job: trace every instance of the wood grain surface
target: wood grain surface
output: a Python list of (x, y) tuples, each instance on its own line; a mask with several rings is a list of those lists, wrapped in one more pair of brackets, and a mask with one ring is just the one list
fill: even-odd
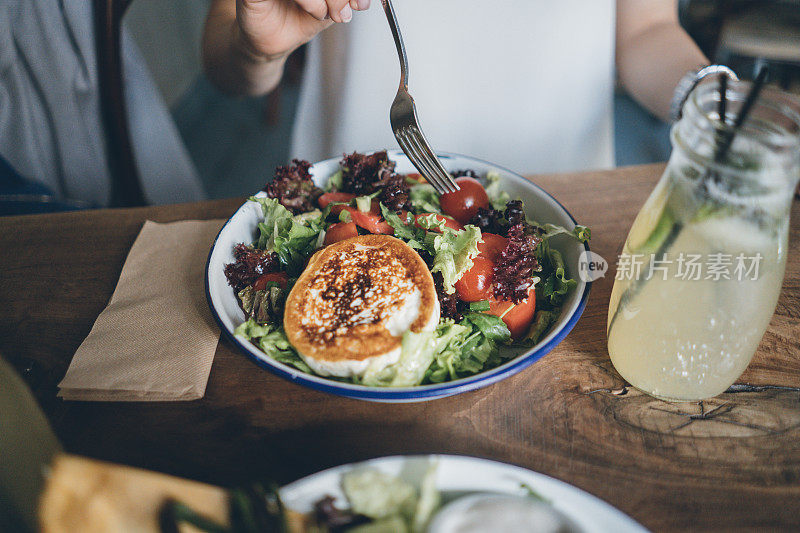
[[(800, 209), (794, 202), (786, 278), (777, 311), (754, 359), (734, 391), (702, 403), (668, 404), (629, 389), (612, 368), (606, 349), (605, 324), (613, 272), (593, 285), (587, 308), (573, 332), (547, 356), (518, 375), (484, 389), (426, 403), (391, 405), (350, 400), (306, 389), (260, 369), (223, 340), (216, 353), (206, 397), (196, 402), (135, 404), (63, 402), (54, 395), (72, 355), (112, 293), (127, 252), (146, 218), (158, 221), (228, 217), (241, 202), (238, 198), (197, 204), (21, 217), (0, 219), (0, 352), (24, 373), (68, 452), (146, 468), (217, 484), (231, 484), (262, 476), (287, 482), (326, 467), (383, 455), (436, 452), (474, 455), (513, 463), (565, 480), (613, 504), (653, 530), (800, 530)], [(553, 194), (582, 223), (592, 227), (592, 249), (613, 263), (634, 218), (664, 167), (655, 165), (568, 175), (537, 176), (531, 179)]]

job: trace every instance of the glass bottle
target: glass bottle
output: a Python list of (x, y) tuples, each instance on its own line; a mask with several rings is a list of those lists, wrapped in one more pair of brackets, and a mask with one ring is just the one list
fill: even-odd
[[(764, 88), (743, 125), (734, 132), (732, 125), (752, 84), (732, 81), (727, 87), (726, 125), (720, 119), (720, 84), (708, 79), (693, 91), (671, 133), (673, 151), (663, 176), (636, 218), (619, 257), (609, 309), (607, 334), (609, 353), (615, 368), (631, 385), (655, 397), (675, 401), (693, 401), (713, 397), (725, 391), (747, 367), (767, 327), (776, 306), (785, 270), (791, 202), (800, 174), (800, 101), (776, 89)], [(734, 140), (722, 158), (720, 148), (727, 136)]]

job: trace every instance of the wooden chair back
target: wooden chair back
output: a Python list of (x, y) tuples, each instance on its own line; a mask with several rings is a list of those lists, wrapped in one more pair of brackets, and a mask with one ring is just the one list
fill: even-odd
[(101, 113), (106, 140), (109, 168), (112, 178), (112, 206), (121, 207), (145, 205), (145, 201), (134, 158), (126, 111), (121, 50), (121, 37), (122, 19), (132, 0), (93, 0), (95, 38)]

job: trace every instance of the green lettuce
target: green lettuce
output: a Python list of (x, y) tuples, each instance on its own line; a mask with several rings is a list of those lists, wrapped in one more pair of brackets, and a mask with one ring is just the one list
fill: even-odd
[(440, 232), (442, 232), (446, 226), (446, 221), (442, 218), (444, 216), (433, 213), (421, 215), (415, 220), (415, 224), (428, 231), (434, 230)]
[(580, 242), (587, 242), (591, 237), (591, 231), (588, 227), (577, 224), (573, 230), (568, 230), (562, 226), (550, 224), (539, 225), (535, 223), (533, 225), (537, 226), (543, 230), (542, 238), (546, 240), (560, 234), (568, 235), (574, 238)]
[(401, 355), (398, 362), (378, 371), (368, 368), (362, 380), (363, 384), (370, 386), (380, 386), (405, 387), (418, 385), (423, 381), (428, 370), (437, 354), (444, 350), (455, 337), (467, 331), (467, 329), (456, 324), (449, 324), (444, 328), (439, 327), (434, 331), (425, 331), (417, 333), (408, 330), (403, 334)]
[(451, 294), (455, 292), (454, 284), (473, 266), (473, 259), (479, 254), (478, 245), (481, 240), (481, 231), (477, 226), (467, 225), (463, 230), (455, 231), (449, 228), (445, 228), (443, 233), (437, 233), (429, 232), (426, 237), (426, 243), (434, 257), (431, 273), (441, 272), (443, 279), (443, 286), (446, 293)]
[(384, 220), (394, 229), (394, 236), (406, 242), (411, 247), (417, 249), (424, 249), (425, 236), (426, 231), (417, 227), (412, 223), (413, 219), (411, 215), (407, 215), (405, 222), (396, 212), (389, 209), (381, 203), (381, 209)]
[(417, 213), (442, 213), (441, 209), (439, 195), (435, 190), (431, 184), (420, 184), (411, 186), (409, 193), (409, 199), (412, 205), (413, 210)]
[[(394, 230), (394, 236), (400, 238), (413, 248), (426, 250), (433, 258), (432, 273), (442, 273), (444, 290), (449, 294), (455, 292), (454, 284), (473, 266), (473, 259), (479, 254), (478, 245), (481, 240), (481, 230), (473, 225), (468, 225), (462, 230), (455, 230), (445, 227), (444, 222), (437, 219), (435, 215), (420, 217), (419, 222), (423, 228), (416, 227), (413, 217), (408, 214), (405, 221), (398, 215), (381, 204), (382, 213), (384, 218)], [(442, 231), (427, 231), (435, 229)]]
[(464, 320), (470, 323), (473, 327), (474, 332), (479, 333), (488, 340), (494, 343), (507, 343), (510, 339), (510, 333), (506, 325), (500, 318), (495, 315), (479, 312), (468, 312), (464, 314)]
[(436, 383), (468, 376), (498, 365), (503, 361), (498, 346), (510, 342), (510, 333), (504, 322), (497, 316), (476, 312), (467, 312), (461, 322), (457, 323), (449, 319), (443, 319), (434, 331), (414, 333), (409, 331), (403, 334), (401, 356), (397, 363), (384, 368), (368, 368), (360, 382), (368, 386), (408, 387), (428, 382)]
[(543, 240), (536, 249), (537, 259), (542, 268), (541, 275), (541, 280), (536, 286), (536, 295), (537, 301), (542, 300), (554, 308), (560, 306), (563, 302), (567, 294), (577, 286), (577, 281), (566, 276), (565, 264), (560, 252), (550, 247), (548, 240)]
[(306, 373), (312, 373), (310, 368), (300, 357), (294, 348), (289, 342), (282, 327), (272, 324), (259, 324), (252, 318), (236, 327), (233, 334), (255, 344), (270, 357), (277, 361), (294, 367)]
[(271, 249), (273, 242), (273, 235), (286, 225), (291, 223), (293, 216), (291, 212), (282, 205), (277, 199), (262, 197), (251, 197), (249, 200), (260, 204), (264, 218), (258, 225), (260, 234), (256, 246), (262, 249)]
[(426, 531), (428, 524), (435, 513), (440, 508), (442, 499), (440, 491), (436, 486), (436, 478), (438, 462), (434, 462), (427, 470), (420, 483), (419, 496), (412, 524), (412, 531), (416, 533)]
[(464, 313), (464, 318), (460, 323), (456, 324), (449, 320), (443, 320), (438, 328), (445, 330), (454, 327), (459, 327), (459, 334), (452, 338), (445, 349), (441, 350), (436, 356), (426, 376), (426, 381), (437, 383), (469, 376), (498, 365), (502, 362), (498, 346), (510, 342), (510, 333), (504, 322), (498, 316), (475, 312)]
[(298, 214), (293, 216), (293, 220), (299, 223), (306, 223), (310, 224), (319, 222), (322, 217), (322, 213), (319, 209), (315, 209), (308, 212)]
[(590, 228), (578, 224), (571, 230), (549, 223), (543, 225), (528, 221), (533, 225), (541, 229), (542, 242), (537, 246), (535, 253), (536, 258), (541, 268), (536, 285), (537, 310), (528, 334), (522, 339), (522, 343), (529, 345), (535, 344), (544, 336), (560, 314), (560, 308), (567, 296), (577, 285), (577, 281), (567, 277), (564, 261), (560, 252), (551, 246), (551, 239), (559, 235), (565, 235), (580, 242), (587, 242), (591, 236)]
[(328, 192), (341, 190), (343, 183), (343, 171), (340, 167), (333, 175), (331, 175), (326, 184), (325, 189)]
[(431, 461), (421, 477), (407, 473), (401, 477), (388, 474), (371, 467), (358, 468), (345, 473), (342, 477), (341, 483), (342, 489), (348, 501), (350, 512), (371, 518), (370, 522), (346, 530), (355, 533), (421, 533), (427, 530), (428, 523), (441, 506), (442, 500), (441, 494), (436, 484), (438, 462)]
[(387, 474), (373, 468), (362, 468), (345, 473), (342, 478), (342, 488), (353, 513), (363, 515), (373, 519), (382, 519), (394, 516), (401, 516), (409, 519), (413, 516), (417, 501), (417, 491), (411, 484), (398, 477)]
[(535, 345), (545, 334), (553, 323), (554, 324), (560, 314), (554, 311), (538, 310), (536, 314), (527, 334), (522, 341), (525, 344), (531, 346)]
[(488, 197), (493, 208), (497, 210), (503, 211), (510, 200), (510, 196), (500, 185), (501, 178), (500, 174), (495, 171), (488, 171), (486, 177), (486, 184), (485, 189)]
[(258, 324), (255, 320), (250, 319), (236, 327), (234, 331), (234, 335), (243, 337), (247, 340), (251, 340), (254, 338), (258, 338), (268, 334), (271, 331), (275, 329), (274, 326), (268, 324), (264, 325)]
[(428, 368), (433, 360), (434, 354), (442, 341), (432, 332), (425, 332), (415, 333), (409, 330), (403, 334), (401, 356), (399, 360), (393, 367), (393, 378), (388, 382), (388, 386), (401, 387), (413, 386), (421, 383)]
[(278, 255), (283, 266), (290, 276), (299, 276), (307, 259), (315, 249), (318, 237), (323, 228), (321, 222), (309, 225), (302, 224), (292, 220), (289, 226), (284, 228), (273, 236), (274, 244), (272, 248)]
[(261, 204), (264, 220), (258, 224), (260, 234), (257, 244), (259, 248), (276, 252), (283, 267), (292, 278), (300, 274), (307, 258), (311, 255), (316, 248), (319, 236), (324, 227), (324, 223), (321, 212), (317, 210), (294, 216), (283, 206), (276, 199), (251, 197), (250, 199)]
[(481, 300), (483, 301), (471, 302), (469, 304), (469, 310), (472, 311), (484, 312), (490, 310), (490, 302), (487, 300)]

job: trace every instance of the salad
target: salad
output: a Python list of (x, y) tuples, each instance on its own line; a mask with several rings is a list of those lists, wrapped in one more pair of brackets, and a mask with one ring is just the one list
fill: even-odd
[[(418, 253), (431, 272), (436, 289), (441, 318), (434, 331), (404, 332), (402, 340), (402, 355), (398, 361), (377, 373), (336, 379), (369, 386), (411, 386), (460, 379), (500, 365), (506, 360), (500, 346), (532, 346), (538, 342), (560, 315), (561, 306), (578, 282), (567, 277), (561, 254), (549, 244), (554, 235), (566, 234), (584, 243), (591, 235), (585, 225), (569, 230), (559, 226), (537, 223), (527, 217), (521, 200), (513, 199), (501, 188), (500, 176), (492, 171), (481, 177), (469, 169), (452, 172), (460, 191), (440, 195), (418, 173), (400, 174), (385, 152), (345, 155), (337, 172), (330, 176), (324, 189), (315, 186), (307, 161), (294, 160), (292, 165), (278, 168), (273, 180), (264, 187), (265, 194), (248, 199), (259, 204), (263, 213), (255, 241), (235, 245), (234, 262), (225, 266), (225, 274), (247, 318), (233, 333), (251, 342), (275, 360), (308, 373), (314, 373), (287, 338), (282, 324), (286, 298), (314, 252), (328, 245), (363, 234), (394, 235)], [(404, 372), (403, 365), (426, 369), (422, 372)], [(413, 380), (399, 378), (413, 374)]]
[(579, 531), (572, 521), (553, 507), (549, 502), (526, 485), (520, 485), (517, 494), (496, 493), (480, 491), (460, 491), (456, 494), (443, 492), (436, 486), (437, 463), (432, 461), (417, 484), (397, 476), (391, 475), (373, 467), (364, 467), (351, 470), (342, 475), (341, 486), (345, 502), (340, 503), (333, 496), (326, 496), (315, 503), (313, 513), (292, 516), (293, 520), (287, 520), (288, 530), (300, 532), (317, 532), (336, 531), (351, 533), (441, 533), (503, 531), (526, 531), (571, 533)]
[(354, 468), (342, 474), (339, 482), (342, 498), (326, 495), (316, 500), (309, 511), (301, 512), (286, 506), (277, 487), (257, 483), (251, 486), (231, 490), (229, 498), (230, 525), (217, 524), (182, 503), (172, 500), (165, 505), (161, 513), (162, 532), (175, 531), (182, 525), (189, 524), (201, 531), (220, 533), (454, 533), (497, 531), (530, 531), (560, 533), (576, 533), (581, 530), (575, 522), (524, 483), (515, 492), (461, 491), (442, 491), (437, 485), (437, 461), (430, 461), (415, 483), (403, 476), (391, 475), (377, 468), (367, 466)]

